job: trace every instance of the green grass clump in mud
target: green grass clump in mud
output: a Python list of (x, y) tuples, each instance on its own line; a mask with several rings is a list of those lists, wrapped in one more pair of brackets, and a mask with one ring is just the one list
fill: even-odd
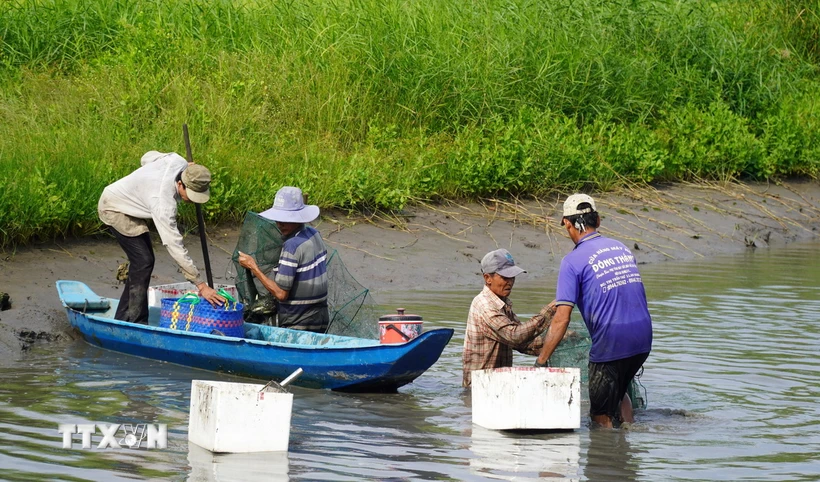
[(13, 0), (0, 4), (0, 246), (37, 239), (89, 234), (97, 231), (96, 202), (104, 186), (137, 167), (141, 154), (150, 149), (183, 151), (181, 125), (189, 124), (195, 157), (214, 171), (214, 195), (205, 210), (210, 221), (240, 220), (246, 211), (267, 208), (278, 186), (298, 185), (323, 207), (398, 209), (415, 198), (539, 195), (557, 190), (611, 189), (625, 182), (706, 178), (817, 176), (820, 156), (820, 83), (817, 76), (818, 6), (811, 1), (740, 1), (560, 0), (553, 2), (498, 0), (467, 4), (453, 0), (280, 2), (181, 0), (135, 2), (124, 0)]

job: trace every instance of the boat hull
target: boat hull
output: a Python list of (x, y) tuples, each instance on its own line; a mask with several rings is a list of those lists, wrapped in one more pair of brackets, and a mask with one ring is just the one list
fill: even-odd
[(265, 341), (181, 331), (120, 321), (106, 316), (69, 307), (64, 303), (69, 321), (88, 343), (106, 349), (137, 356), (213, 371), (268, 380), (282, 380), (300, 367), (305, 372), (292, 384), (305, 387), (358, 392), (393, 392), (417, 378), (434, 364), (453, 335), (453, 329), (433, 329), (404, 344), (380, 345), (377, 340), (361, 340), (362, 346), (292, 345)]

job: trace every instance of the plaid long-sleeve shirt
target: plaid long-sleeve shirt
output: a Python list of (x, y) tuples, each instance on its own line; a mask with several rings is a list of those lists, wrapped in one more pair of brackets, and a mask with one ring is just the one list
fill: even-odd
[(513, 348), (522, 353), (537, 355), (542, 347), (545, 338), (541, 335), (549, 325), (554, 309), (546, 305), (539, 314), (522, 323), (514, 313), (509, 300), (500, 298), (485, 285), (482, 292), (474, 298), (469, 311), (463, 353), (463, 387), (471, 387), (471, 371), (512, 366)]

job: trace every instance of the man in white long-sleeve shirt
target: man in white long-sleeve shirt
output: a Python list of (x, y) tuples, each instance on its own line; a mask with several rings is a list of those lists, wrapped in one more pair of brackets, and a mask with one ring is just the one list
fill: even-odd
[(184, 201), (201, 204), (209, 199), (210, 172), (203, 166), (188, 162), (176, 153), (164, 153), (150, 151), (141, 157), (141, 167), (129, 175), (107, 186), (104, 190), (98, 204), (99, 218), (108, 226), (127, 255), (130, 265), (128, 277), (124, 287), (115, 317), (119, 320), (148, 324), (148, 305), (147, 292), (155, 260), (150, 238), (147, 220), (152, 219), (162, 241), (171, 256), (178, 264), (186, 279), (196, 285), (201, 296), (213, 304), (222, 304), (225, 300), (201, 279), (199, 272), (183, 244), (183, 238), (176, 225), (177, 202)]

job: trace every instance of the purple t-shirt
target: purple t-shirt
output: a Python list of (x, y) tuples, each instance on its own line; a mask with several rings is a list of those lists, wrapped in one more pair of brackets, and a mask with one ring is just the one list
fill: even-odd
[(590, 361), (598, 363), (612, 361), (650, 352), (652, 340), (652, 324), (647, 304), (644, 286), (633, 255), (627, 247), (618, 241), (593, 233), (581, 239), (573, 251), (563, 258), (558, 276), (556, 300), (559, 305), (577, 305), (592, 338)]

